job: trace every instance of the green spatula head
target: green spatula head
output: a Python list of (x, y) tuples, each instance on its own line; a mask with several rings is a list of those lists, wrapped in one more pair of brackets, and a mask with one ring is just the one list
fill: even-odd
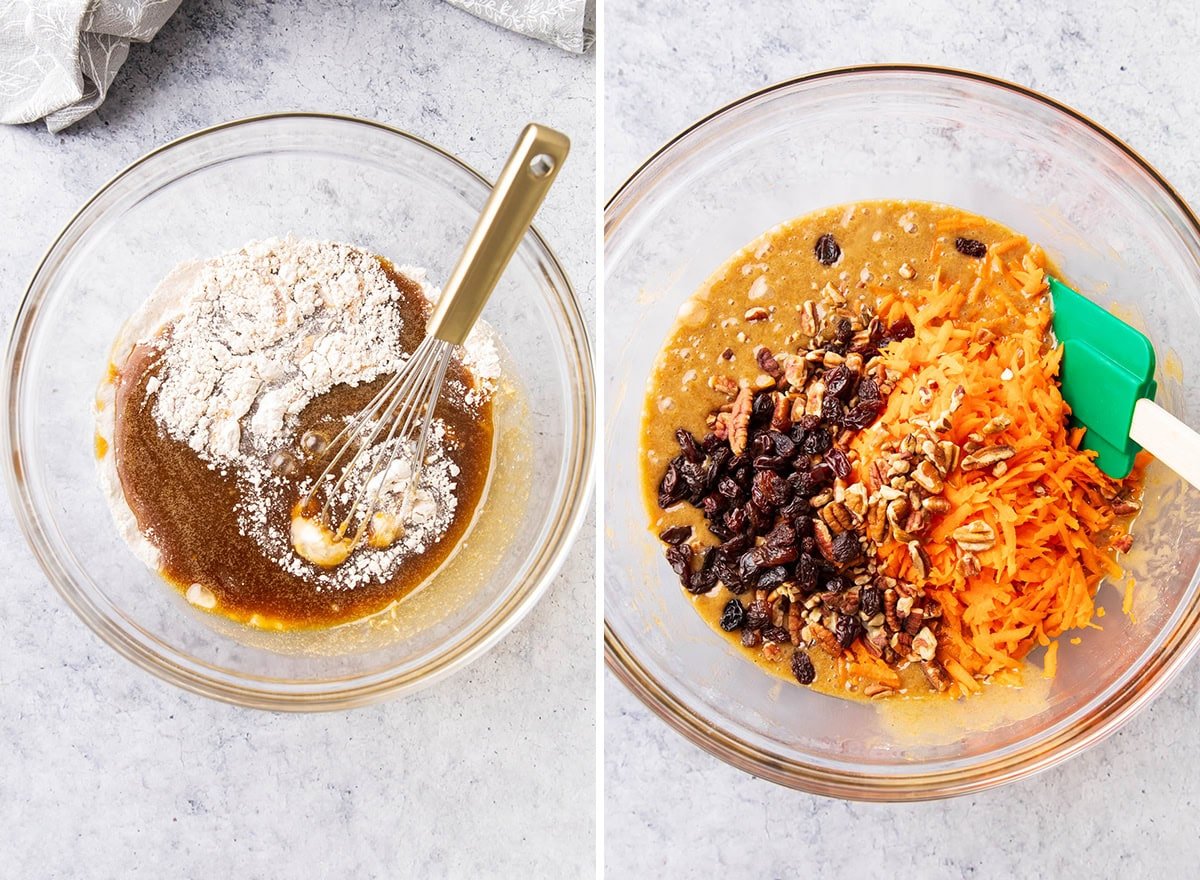
[(1142, 398), (1153, 400), (1156, 392), (1154, 348), (1146, 336), (1058, 280), (1050, 276), (1049, 283), (1054, 308), (1053, 329), (1064, 350), (1060, 377), (1063, 396), (1072, 409), (1074, 422), (1087, 427), (1082, 446), (1098, 453), (1097, 464), (1106, 474), (1119, 479), (1128, 475), (1141, 448), (1129, 437), (1135, 403)]

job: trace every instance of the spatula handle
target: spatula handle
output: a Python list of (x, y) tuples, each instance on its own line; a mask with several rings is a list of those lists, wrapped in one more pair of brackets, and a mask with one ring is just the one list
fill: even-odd
[(1200, 489), (1200, 434), (1148, 399), (1139, 399), (1135, 405), (1130, 431), (1131, 438), (1196, 488)]

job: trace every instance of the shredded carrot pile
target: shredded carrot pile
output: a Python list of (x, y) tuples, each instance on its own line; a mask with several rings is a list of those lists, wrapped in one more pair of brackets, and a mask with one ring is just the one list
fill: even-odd
[[(1056, 382), (1062, 349), (1053, 347), (1049, 327), (1052, 313), (1046, 285), (1044, 253), (1019, 238), (993, 245), (974, 277), (943, 285), (941, 270), (935, 271), (931, 289), (907, 296), (886, 288), (875, 288), (881, 318), (890, 326), (906, 315), (915, 329), (914, 337), (889, 344), (883, 351), (886, 368), (900, 374), (880, 420), (854, 442), (861, 462), (878, 458), (882, 444), (898, 441), (918, 424), (945, 410), (957, 385), (966, 391), (946, 437), (961, 446), (995, 417), (1007, 416), (1011, 424), (987, 442), (1011, 445), (1016, 452), (1000, 477), (987, 470), (955, 471), (947, 478), (944, 496), (952, 506), (922, 541), (931, 564), (926, 578), (915, 577), (906, 547), (890, 539), (879, 548), (884, 573), (922, 585), (944, 609), (937, 656), (960, 694), (977, 692), (983, 678), (1010, 680), (1020, 674), (1021, 660), (1036, 646), (1049, 646), (1044, 674), (1054, 675), (1059, 634), (1090, 624), (1094, 614), (1093, 597), (1102, 578), (1120, 573), (1108, 548), (1116, 525), (1109, 502), (1122, 486), (1098, 470), (1091, 453), (1079, 449), (1083, 430), (1068, 428), (1069, 409)], [(978, 553), (979, 573), (965, 573), (952, 533), (967, 522), (981, 519), (995, 530), (996, 546)], [(932, 264), (937, 267), (940, 255), (935, 246)]]

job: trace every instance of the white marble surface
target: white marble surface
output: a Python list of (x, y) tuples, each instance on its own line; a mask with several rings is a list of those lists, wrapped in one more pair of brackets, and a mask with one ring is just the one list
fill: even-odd
[[(591, 522), (547, 597), (495, 651), (461, 673), (411, 698), (353, 712), (294, 717), (239, 710), (179, 692), (129, 665), (93, 636), (49, 587), (2, 504), (0, 542), (8, 549), (0, 584), (0, 876), (9, 877), (333, 877), (592, 876), (595, 844), (593, 589), (593, 530)], [(593, 314), (594, 62), (503, 31), (436, 0), (249, 4), (194, 0), (172, 19), (151, 46), (136, 46), (100, 112), (57, 137), (38, 126), (0, 129), (0, 314), (7, 325), (38, 257), (79, 204), (110, 176), (146, 150), (198, 127), (267, 110), (312, 109), (371, 116), (423, 135), (488, 173), (497, 171), (520, 124), (534, 117), (573, 134), (574, 151), (538, 223), (575, 281), (587, 315)]]
[[(1200, 739), (1195, 733), (1200, 701), (1200, 667), (1194, 662), (1149, 709), (1104, 744), (1054, 770), (1002, 789), (952, 801), (903, 806), (853, 804), (813, 797), (771, 785), (730, 768), (680, 738), (606, 673), (605, 692), (605, 845), (607, 873), (612, 876), (779, 876), (949, 878), (976, 877), (1190, 876), (1200, 855), (1200, 842), (1190, 817), (1200, 794)], [(692, 121), (751, 90), (810, 71), (858, 63), (902, 60), (978, 69), (1046, 91), (1098, 120), (1145, 154), (1193, 205), (1200, 205), (1200, 103), (1197, 99), (1200, 60), (1191, 49), (1200, 41), (1200, 11), (1191, 3), (1067, 2), (858, 2), (827, 0), (800, 14), (794, 4), (758, 1), (731, 6), (678, 0), (608, 0), (606, 11), (604, 190), (608, 196), (651, 152)]]

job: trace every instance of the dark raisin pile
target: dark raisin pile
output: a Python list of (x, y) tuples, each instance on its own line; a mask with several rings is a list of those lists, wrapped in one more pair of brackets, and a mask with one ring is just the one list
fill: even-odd
[[(693, 551), (688, 527), (672, 527), (662, 533), (668, 560), (687, 591), (704, 594), (720, 583), (737, 596), (757, 591), (770, 591), (787, 584), (804, 597), (821, 592), (823, 607), (831, 607), (823, 597), (845, 593), (852, 585), (845, 572), (864, 557), (858, 531), (848, 530), (834, 536), (814, 510), (811, 500), (830, 491), (836, 478), (848, 479), (852, 468), (844, 450), (851, 435), (872, 425), (886, 405), (876, 380), (842, 364), (827, 367), (818, 363), (806, 382), (823, 381), (824, 395), (819, 414), (776, 417), (776, 407), (791, 404), (780, 390), (788, 387), (784, 379), (754, 395), (744, 453), (735, 454), (729, 441), (710, 432), (700, 440), (682, 428), (675, 435), (681, 451), (668, 464), (658, 489), (658, 503), (665, 510), (683, 501), (701, 510), (710, 531), (721, 543)], [(743, 645), (800, 644), (796, 634), (783, 627), (766, 603), (757, 598), (745, 605), (733, 598), (725, 607), (719, 624), (729, 633), (741, 629)], [(886, 329), (876, 321), (865, 339), (845, 327), (825, 349), (838, 355), (859, 354), (858, 364), (872, 359), (890, 341), (913, 336), (912, 323), (905, 319)], [(862, 633), (857, 592), (850, 607), (841, 606), (832, 635), (845, 648)], [(810, 659), (797, 647), (791, 665), (798, 681), (809, 685), (815, 676)], [(862, 592), (861, 601), (879, 612), (880, 593), (872, 588)], [(759, 355), (759, 365), (776, 362), (769, 350)]]

